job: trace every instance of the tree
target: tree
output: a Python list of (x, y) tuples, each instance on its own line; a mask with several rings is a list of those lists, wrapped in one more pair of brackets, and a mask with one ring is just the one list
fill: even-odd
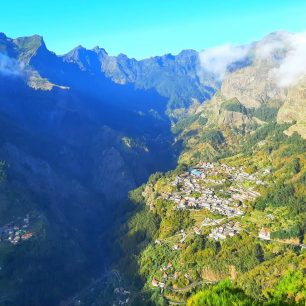
[(211, 288), (201, 291), (190, 298), (187, 302), (187, 306), (246, 306), (257, 305), (253, 299), (245, 294), (242, 290), (233, 286), (230, 281), (226, 280), (221, 282), (217, 285)]

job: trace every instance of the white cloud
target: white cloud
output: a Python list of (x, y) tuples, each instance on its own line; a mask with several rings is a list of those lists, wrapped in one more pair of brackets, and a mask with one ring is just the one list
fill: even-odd
[(17, 61), (15, 59), (11, 58), (4, 54), (0, 53), (0, 73), (4, 75), (14, 76), (14, 75), (16, 76), (21, 74), (21, 67)]
[(243, 59), (248, 54), (249, 48), (248, 46), (236, 46), (227, 44), (204, 50), (200, 52), (199, 56), (201, 67), (201, 74), (205, 73), (205, 71), (213, 74), (218, 80), (222, 81), (227, 71), (227, 68), (233, 63)]
[(271, 41), (273, 42), (265, 43), (264, 43), (259, 46), (257, 46), (255, 53), (255, 57), (260, 60), (263, 60), (268, 58), (272, 55), (275, 50), (280, 49), (283, 47), (283, 43), (280, 41)]
[(274, 68), (271, 68), (269, 75), (273, 77), (276, 83), (280, 87), (289, 87), (294, 85), (300, 81), (306, 74), (306, 32), (297, 33), (293, 34), (285, 31), (283, 32), (276, 32), (269, 35), (257, 43), (250, 46), (235, 46), (230, 44), (218, 46), (217, 47), (205, 50), (199, 53), (200, 66), (199, 75), (204, 82), (206, 74), (211, 74), (221, 82), (224, 78), (229, 66), (234, 63), (245, 58), (251, 50), (254, 52), (254, 59), (261, 61), (266, 60), (270, 61)]
[(260, 41), (255, 44), (255, 57), (258, 61), (259, 60), (271, 59), (276, 50), (283, 50), (288, 43), (292, 34), (288, 32), (282, 31), (284, 32), (276, 32), (272, 33), (264, 38), (264, 39)]
[(279, 67), (272, 70), (272, 74), (275, 78), (277, 83), (280, 87), (287, 87), (292, 86), (299, 82), (306, 74), (306, 32), (299, 33), (293, 34), (287, 39), (286, 44), (288, 48), (287, 54), (280, 64)]

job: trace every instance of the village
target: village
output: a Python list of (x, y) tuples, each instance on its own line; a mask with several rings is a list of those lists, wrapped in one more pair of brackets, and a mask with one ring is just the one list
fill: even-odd
[[(259, 179), (259, 175), (246, 173), (242, 167), (237, 168), (222, 164), (206, 162), (198, 165), (181, 174), (177, 175), (171, 183), (173, 188), (172, 192), (161, 194), (162, 199), (174, 202), (174, 209), (183, 210), (189, 210), (195, 212), (207, 211), (212, 217), (206, 217), (198, 224), (187, 230), (181, 230), (173, 236), (162, 240), (158, 239), (154, 242), (157, 244), (170, 244), (173, 251), (180, 251), (184, 243), (188, 241), (188, 237), (196, 235), (202, 235), (203, 229), (208, 229), (208, 238), (217, 241), (224, 240), (228, 237), (232, 237), (239, 233), (243, 230), (239, 221), (244, 216), (248, 201), (253, 201), (260, 195), (256, 190), (256, 186), (266, 184)], [(173, 270), (173, 264), (170, 262), (159, 269), (163, 274), (161, 279), (153, 278), (151, 285), (158, 288), (162, 291), (166, 288), (166, 284), (169, 279), (176, 279), (180, 273)], [(261, 231), (258, 236), (261, 239), (269, 240), (269, 233)], [(262, 175), (264, 176), (268, 174), (270, 170), (266, 170)], [(188, 272), (184, 277), (189, 280)]]
[[(205, 210), (211, 214), (211, 218), (205, 217), (201, 223), (187, 231), (183, 230), (173, 236), (163, 240), (156, 240), (155, 244), (172, 243), (176, 240), (177, 242), (172, 245), (172, 250), (176, 251), (180, 250), (187, 237), (193, 235), (201, 235), (204, 227), (209, 228), (210, 232), (208, 238), (216, 241), (225, 239), (233, 236), (241, 232), (241, 224), (236, 220), (244, 216), (247, 206), (245, 201), (254, 201), (260, 194), (255, 190), (255, 186), (260, 185), (265, 183), (259, 179), (257, 174), (247, 174), (242, 167), (238, 168), (232, 167), (225, 164), (217, 164), (207, 162), (198, 165), (175, 177), (172, 184), (174, 191), (167, 193), (163, 193), (161, 197), (174, 203), (174, 209), (198, 212)], [(258, 238), (269, 240), (269, 235), (260, 233)], [(264, 170), (263, 177), (270, 171)]]
[(228, 236), (232, 237), (236, 234), (240, 233), (240, 222), (237, 222), (231, 221), (227, 223), (216, 228), (213, 228), (210, 234), (209, 233), (209, 238), (211, 238), (217, 241), (226, 239)]
[(8, 242), (14, 245), (16, 245), (22, 241), (24, 241), (30, 239), (33, 235), (33, 233), (29, 231), (30, 223), (30, 216), (28, 215), (24, 218), (18, 218), (18, 220), (17, 221), (8, 223), (0, 227), (0, 242)]
[[(194, 168), (190, 168), (189, 171), (177, 176), (171, 184), (178, 191), (163, 195), (165, 199), (173, 201), (176, 205), (176, 209), (184, 209), (195, 210), (206, 209), (212, 212), (229, 217), (241, 216), (244, 214), (243, 209), (247, 200), (251, 201), (260, 195), (254, 189), (254, 187), (242, 187), (245, 182), (252, 183), (249, 185), (256, 185), (265, 184), (254, 174), (245, 173), (242, 168), (237, 168), (229, 166), (225, 164), (216, 164), (207, 162), (198, 165)], [(215, 190), (217, 186), (221, 186), (217, 192)]]

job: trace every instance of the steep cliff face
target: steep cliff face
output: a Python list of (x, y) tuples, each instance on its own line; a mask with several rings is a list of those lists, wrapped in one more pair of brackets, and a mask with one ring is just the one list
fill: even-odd
[(258, 108), (264, 103), (274, 100), (284, 100), (286, 96), (286, 89), (278, 85), (278, 80), (275, 74), (277, 70), (286, 57), (289, 51), (288, 42), (292, 34), (285, 32), (276, 32), (268, 35), (261, 40), (248, 46), (248, 52), (247, 57), (249, 60), (249, 65), (228, 74), (223, 83), (221, 90), (222, 94), (227, 100), (236, 97), (246, 108)]
[(285, 97), (285, 90), (280, 88), (276, 84), (275, 79), (269, 74), (273, 66), (265, 62), (259, 62), (230, 74), (224, 81), (221, 88), (221, 93), (226, 100), (236, 98), (247, 108), (259, 108), (264, 103), (273, 100), (283, 100)]
[(277, 123), (290, 123), (294, 122), (295, 124), (290, 127), (287, 131), (287, 135), (292, 135), (293, 131), (299, 133), (302, 137), (306, 139), (306, 79), (299, 82), (299, 84), (289, 89), (288, 93), (282, 106), (281, 106), (277, 115)]
[(305, 138), (305, 77), (301, 76), (297, 77), (291, 83), (283, 84), (281, 78), (287, 78), (283, 75), (284, 67), (284, 63), (287, 63), (295, 49), (291, 45), (295, 35), (285, 32), (278, 32), (269, 35), (262, 40), (249, 46), (247, 57), (251, 63), (232, 72), (228, 70), (221, 85), (220, 89), (210, 102), (199, 106), (195, 113), (199, 114), (203, 117), (208, 118), (208, 124), (214, 125), (216, 123), (221, 127), (247, 127), (251, 128), (262, 125), (267, 122), (276, 121), (279, 123), (296, 123), (290, 127), (286, 133), (291, 135), (295, 131)]
[[(65, 59), (58, 57), (47, 49), (41, 37), (36, 35), (31, 37), (19, 38), (13, 40), (3, 36), (0, 43), (7, 56), (11, 54), (10, 60), (15, 63), (16, 75), (1, 75), (1, 111), (12, 118), (17, 125), (22, 124), (31, 132), (36, 128), (41, 136), (50, 139), (55, 143), (60, 142), (63, 147), (61, 154), (57, 153), (56, 160), (73, 173), (78, 173), (80, 177), (88, 175), (95, 181), (103, 182), (102, 177), (108, 184), (100, 183), (101, 191), (109, 199), (116, 189), (116, 200), (126, 196), (128, 189), (143, 181), (151, 172), (157, 170), (160, 165), (166, 165), (172, 159), (171, 144), (170, 122), (165, 115), (167, 101), (152, 90), (146, 91), (134, 88), (130, 85), (116, 85), (101, 72), (100, 63), (96, 52), (79, 47), (72, 51)], [(144, 142), (148, 149), (147, 151), (131, 148), (127, 150), (122, 138), (129, 138)], [(130, 160), (138, 160), (138, 166), (132, 168)], [(107, 163), (107, 168), (100, 166)], [(154, 153), (155, 150), (162, 153)]]

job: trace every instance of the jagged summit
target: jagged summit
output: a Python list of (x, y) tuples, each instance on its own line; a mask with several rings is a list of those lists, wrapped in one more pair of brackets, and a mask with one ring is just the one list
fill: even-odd
[(46, 46), (44, 40), (42, 36), (36, 34), (36, 35), (29, 36), (25, 37), (19, 37), (13, 40), (16, 45), (22, 50), (36, 50), (41, 47), (46, 49)]
[(108, 53), (105, 49), (98, 46), (96, 46), (91, 50), (99, 54), (103, 54), (108, 55)]
[(77, 46), (67, 53), (62, 56), (62, 57), (69, 58), (78, 56), (78, 55), (86, 53), (90, 51), (91, 50), (88, 50), (84, 47), (81, 45), (79, 45)]

